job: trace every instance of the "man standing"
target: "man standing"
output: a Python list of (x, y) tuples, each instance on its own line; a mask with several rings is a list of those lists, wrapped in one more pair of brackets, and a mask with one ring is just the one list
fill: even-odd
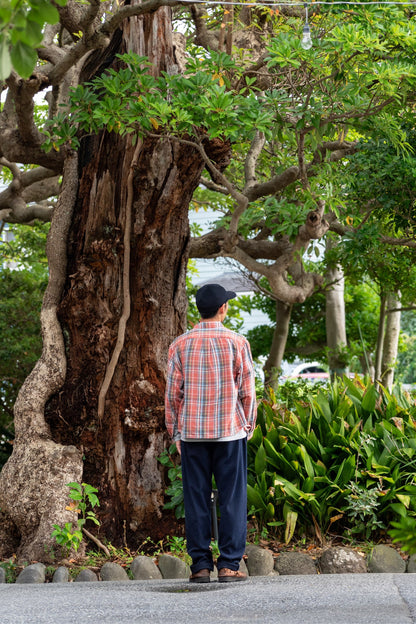
[(192, 560), (190, 582), (209, 583), (213, 564), (211, 549), (211, 506), (212, 474), (214, 476), (219, 495), (220, 521), (218, 542), (220, 553), (217, 563), (219, 582), (245, 581), (246, 575), (239, 571), (239, 564), (245, 550), (247, 519), (247, 436), (251, 435), (255, 425), (256, 411), (254, 372), (249, 343), (245, 338), (222, 326), (228, 310), (228, 300), (236, 297), (236, 293), (226, 290), (219, 284), (208, 284), (199, 289), (196, 295), (196, 303), (202, 319), (192, 330), (178, 337), (171, 345), (169, 351), (165, 411), (167, 429), (181, 454), (187, 547)]

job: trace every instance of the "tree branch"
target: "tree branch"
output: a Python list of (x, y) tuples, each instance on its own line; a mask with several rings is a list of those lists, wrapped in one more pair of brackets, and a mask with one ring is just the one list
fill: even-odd
[(248, 151), (245, 161), (244, 171), (245, 175), (245, 182), (244, 195), (257, 182), (256, 169), (257, 162), (265, 143), (265, 134), (257, 130)]
[(0, 165), (7, 166), (13, 174), (13, 181), (0, 195), (0, 219), (10, 223), (31, 223), (36, 219), (46, 222), (50, 221), (54, 208), (54, 202), (46, 202), (49, 198), (58, 195), (60, 188), (60, 178), (54, 171), (40, 167), (23, 172), (21, 172), (15, 163), (10, 163), (4, 158), (0, 160)]
[(200, 183), (210, 190), (226, 195), (230, 195), (228, 189), (223, 186), (216, 184), (215, 182), (208, 178), (201, 176), (200, 181)]

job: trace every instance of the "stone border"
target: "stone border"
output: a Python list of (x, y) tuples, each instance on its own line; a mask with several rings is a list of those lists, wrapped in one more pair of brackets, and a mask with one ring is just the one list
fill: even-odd
[[(409, 557), (408, 562), (404, 560), (396, 549), (387, 545), (376, 545), (367, 558), (348, 547), (331, 547), (323, 551), (319, 558), (315, 559), (306, 553), (294, 551), (286, 551), (274, 556), (270, 551), (248, 543), (245, 556), (240, 563), (240, 569), (250, 576), (266, 576), (320, 574), (365, 573), (416, 573), (416, 554)], [(163, 553), (158, 559), (157, 565), (151, 556), (137, 556), (130, 565), (130, 577), (122, 566), (113, 562), (105, 563), (98, 574), (87, 568), (80, 571), (73, 581), (78, 582), (114, 581), (143, 580), (172, 579), (189, 579), (190, 567), (180, 558)], [(41, 563), (34, 563), (24, 568), (17, 577), (15, 584), (46, 583), (46, 566)], [(52, 581), (54, 583), (71, 582), (70, 570), (63, 565), (55, 570)], [(6, 571), (0, 564), (0, 583), (6, 583)], [(215, 568), (210, 578), (217, 578), (217, 572)]]

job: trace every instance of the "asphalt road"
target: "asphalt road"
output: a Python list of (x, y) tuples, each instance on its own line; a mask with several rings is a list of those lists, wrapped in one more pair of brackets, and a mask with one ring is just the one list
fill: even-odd
[(34, 585), (0, 585), (0, 624), (133, 624), (186, 624), (191, 623), (214, 624), (222, 623), (303, 624), (416, 624), (416, 574), (346, 574), (340, 575), (253, 577), (246, 582), (227, 584), (192, 585), (182, 580), (77, 583)]

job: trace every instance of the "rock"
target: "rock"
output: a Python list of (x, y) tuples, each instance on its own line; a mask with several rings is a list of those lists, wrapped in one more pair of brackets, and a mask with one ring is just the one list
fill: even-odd
[(3, 567), (0, 566), (0, 583), (5, 583), (6, 581), (6, 573)]
[(163, 578), (166, 579), (173, 579), (188, 578), (191, 574), (189, 566), (184, 562), (180, 559), (171, 555), (164, 554), (159, 557), (158, 565)]
[(83, 569), (76, 577), (73, 582), (94, 582), (98, 581), (97, 575), (91, 570), (89, 569)]
[(129, 578), (125, 569), (118, 564), (114, 562), (108, 562), (103, 565), (101, 569), (100, 574), (102, 581), (128, 581)]
[(319, 561), (320, 569), (323, 574), (363, 573), (367, 572), (366, 562), (361, 555), (350, 548), (344, 547), (337, 547), (325, 550), (322, 554)]
[(69, 570), (65, 566), (61, 566), (56, 569), (52, 579), (52, 583), (61, 583), (68, 582), (69, 580)]
[(280, 575), (300, 575), (317, 574), (317, 570), (314, 562), (311, 556), (307, 555), (306, 553), (296, 552), (283, 552), (275, 559), (274, 568)]
[[(239, 566), (239, 570), (248, 575), (249, 575), (248, 569), (247, 568), (246, 563), (244, 559), (241, 559)], [(218, 577), (218, 570), (216, 573)]]
[(250, 576), (267, 576), (273, 574), (274, 570), (274, 560), (271, 552), (253, 544), (248, 544), (246, 547), (246, 552), (247, 556), (246, 565)]
[(407, 564), (407, 572), (410, 573), (416, 573), (416, 554), (414, 554), (410, 556), (410, 557)]
[(406, 563), (395, 549), (386, 545), (376, 545), (373, 549), (368, 559), (368, 571), (375, 573), (402, 573), (406, 571)]
[(144, 580), (161, 579), (162, 575), (158, 567), (154, 562), (152, 558), (143, 555), (135, 557), (131, 564), (130, 569), (133, 576), (134, 580)]
[(44, 564), (40, 563), (36, 563), (30, 565), (23, 569), (17, 578), (15, 583), (24, 584), (36, 583), (40, 584), (45, 582), (45, 572), (46, 568)]

